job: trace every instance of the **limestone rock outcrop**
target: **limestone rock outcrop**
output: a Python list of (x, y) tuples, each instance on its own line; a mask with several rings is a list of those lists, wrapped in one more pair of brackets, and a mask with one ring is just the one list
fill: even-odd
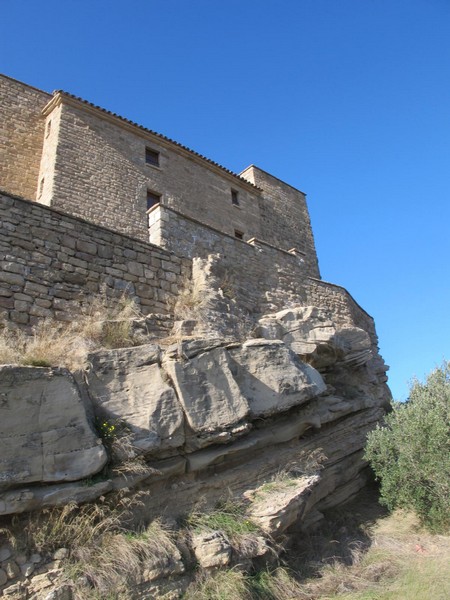
[(372, 358), (371, 341), (369, 334), (361, 328), (342, 324), (338, 325), (331, 319), (328, 311), (312, 306), (288, 309), (262, 317), (259, 321), (257, 330), (260, 335), (268, 339), (282, 339), (289, 348), (309, 363), (313, 365), (319, 370), (338, 363), (357, 366), (365, 364)]
[(168, 449), (181, 447), (184, 443), (183, 413), (174, 390), (163, 376), (159, 363), (160, 353), (159, 346), (152, 344), (138, 347), (98, 351), (87, 356), (89, 366), (86, 372), (86, 379), (90, 395), (100, 418), (113, 422), (119, 420), (125, 423), (133, 435), (133, 445), (139, 450), (147, 454), (160, 453)]
[[(30, 367), (20, 367), (7, 365), (0, 367), (0, 436), (1, 444), (0, 467), (0, 491), (38, 482), (45, 483), (74, 481), (86, 478), (100, 471), (108, 460), (104, 447), (88, 421), (85, 409), (77, 385), (69, 372), (61, 369)], [(0, 498), (0, 513), (5, 511), (5, 506)]]
[[(58, 369), (5, 366), (0, 368), (0, 433), (2, 440), (0, 495), (0, 515), (21, 512), (74, 500), (81, 503), (113, 490), (139, 483), (159, 491), (151, 503), (156, 513), (171, 494), (164, 482), (175, 479), (183, 488), (183, 499), (173, 513), (188, 511), (205, 482), (192, 484), (191, 473), (214, 473), (222, 484), (216, 492), (208, 491), (211, 501), (225, 489), (257, 489), (262, 475), (267, 479), (301, 454), (322, 448), (327, 459), (321, 472), (307, 475), (293, 492), (279, 497), (273, 509), (260, 505), (255, 514), (275, 535), (313, 514), (324, 498), (332, 497), (335, 490), (348, 490), (349, 496), (362, 485), (364, 465), (360, 455), (366, 433), (382, 415), (389, 400), (384, 363), (374, 351), (375, 345), (367, 332), (349, 323), (338, 327), (324, 310), (316, 307), (297, 307), (261, 318), (251, 338), (241, 341), (210, 336), (186, 339), (162, 348), (153, 342), (136, 347), (91, 352), (83, 378), (76, 377), (82, 391), (68, 371)], [(125, 460), (145, 459), (148, 469), (129, 476), (106, 472), (101, 481), (87, 487), (81, 482), (103, 469), (108, 455), (100, 437), (105, 431), (95, 432), (95, 424), (118, 425), (104, 443), (111, 448), (126, 434)], [(260, 461), (269, 451), (271, 457), (267, 469)], [(338, 459), (333, 458), (336, 443), (342, 444)], [(345, 470), (337, 466), (345, 461), (352, 465)], [(360, 423), (355, 431), (354, 418)]]

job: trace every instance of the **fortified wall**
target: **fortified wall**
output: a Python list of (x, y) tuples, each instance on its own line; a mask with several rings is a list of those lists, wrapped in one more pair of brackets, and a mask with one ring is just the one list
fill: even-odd
[(125, 290), (135, 298), (144, 314), (170, 315), (180, 291), (188, 285), (192, 275), (192, 260), (213, 258), (210, 265), (211, 275), (224, 287), (231, 288), (235, 303), (253, 318), (291, 306), (313, 304), (326, 307), (346, 321), (357, 323), (371, 332), (374, 348), (377, 342), (373, 322), (344, 289), (321, 281), (305, 194), (253, 165), (238, 175), (174, 141), (62, 91), (49, 94), (0, 75), (0, 99), (2, 103), (2, 138), (6, 141), (0, 163), (2, 271), (0, 275), (0, 308), (4, 319), (26, 328), (47, 317), (68, 321), (81, 310), (86, 298), (101, 291), (115, 297)]
[(308, 256), (309, 275), (318, 276), (317, 258), (304, 194), (254, 166), (237, 175), (176, 142), (64, 92), (55, 92), (52, 96), (6, 77), (0, 77), (5, 153), (0, 173), (2, 190), (24, 197), (142, 240), (148, 241), (147, 210), (157, 205), (173, 209), (186, 217), (199, 220), (206, 225), (245, 241), (256, 238), (288, 251), (294, 248)]

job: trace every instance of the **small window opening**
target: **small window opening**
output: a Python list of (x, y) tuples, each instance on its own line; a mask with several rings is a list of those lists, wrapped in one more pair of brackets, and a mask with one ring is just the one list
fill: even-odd
[(38, 196), (40, 199), (41, 195), (42, 197), (43, 191), (45, 180), (44, 176), (40, 181), (39, 186)]
[(148, 147), (146, 147), (145, 154), (145, 159), (146, 163), (151, 165), (154, 166), (159, 166), (159, 152), (152, 149)]
[(147, 210), (148, 210), (157, 204), (160, 203), (161, 197), (161, 195), (154, 192), (148, 190), (147, 193)]
[(51, 121), (50, 119), (47, 123), (46, 130), (46, 137), (48, 137), (50, 135), (52, 122)]
[(238, 239), (243, 240), (244, 233), (238, 230), (235, 230), (234, 232), (234, 236)]
[(231, 190), (231, 196), (232, 204), (236, 206), (240, 205), (239, 204), (239, 195), (238, 191), (234, 190)]

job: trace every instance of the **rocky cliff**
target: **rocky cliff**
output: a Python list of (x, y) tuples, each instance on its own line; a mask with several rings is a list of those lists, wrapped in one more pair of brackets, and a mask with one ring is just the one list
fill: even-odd
[[(8, 365), (0, 366), (0, 436), (1, 440), (0, 515), (12, 515), (57, 506), (94, 501), (116, 491), (146, 490), (134, 520), (179, 519), (198, 510), (207, 511), (226, 499), (235, 498), (264, 537), (254, 539), (244, 552), (247, 562), (266, 554), (268, 540), (284, 541), (295, 531), (304, 530), (321, 520), (323, 511), (346, 502), (365, 485), (367, 474), (362, 454), (367, 432), (377, 425), (389, 405), (390, 394), (386, 384), (386, 367), (378, 353), (374, 331), (362, 329), (348, 313), (345, 318), (319, 306), (295, 306), (263, 316), (252, 323), (239, 305), (210, 280), (198, 291), (196, 317), (175, 322), (172, 338), (156, 339), (161, 335), (142, 336), (143, 323), (134, 323), (136, 346), (97, 350), (87, 355), (84, 369), (73, 373), (61, 368)], [(233, 564), (231, 546), (221, 531), (211, 532), (191, 539), (190, 558), (185, 565), (175, 546), (171, 555), (184, 574), (190, 559), (207, 568)], [(31, 586), (31, 575), (10, 567), (11, 558), (0, 566), (5, 585)], [(172, 562), (146, 581), (161, 580), (177, 571)], [(18, 577), (28, 583), (15, 583)]]
[[(243, 341), (212, 337), (181, 339), (164, 347), (155, 343), (112, 350), (102, 350), (89, 354), (85, 371), (74, 376), (64, 369), (5, 365), (0, 369), (1, 455), (0, 514), (18, 513), (74, 500), (80, 503), (131, 483), (157, 490), (147, 508), (156, 515), (163, 508), (175, 516), (190, 510), (200, 494), (212, 505), (227, 488), (238, 495), (255, 489), (288, 464), (299, 463), (319, 447), (326, 458), (305, 492), (298, 494), (287, 523), (280, 523), (279, 529), (317, 519), (322, 506), (343, 502), (364, 484), (364, 466), (361, 453), (367, 431), (380, 419), (389, 401), (384, 364), (374, 352), (368, 333), (356, 326), (338, 326), (326, 312), (316, 307), (297, 307), (262, 317), (250, 338)], [(148, 466), (148, 473), (108, 476), (88, 487), (83, 483), (101, 471), (107, 462), (105, 439), (116, 449), (116, 460), (130, 463), (137, 461)]]

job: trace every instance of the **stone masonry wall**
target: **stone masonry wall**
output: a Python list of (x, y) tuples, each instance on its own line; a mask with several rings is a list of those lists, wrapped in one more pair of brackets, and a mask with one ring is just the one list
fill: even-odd
[(188, 219), (173, 210), (160, 206), (153, 209), (149, 214), (150, 241), (181, 256), (205, 258), (215, 254), (218, 258), (215, 274), (223, 277), (226, 287), (233, 287), (237, 303), (253, 314), (261, 314), (299, 305), (312, 305), (328, 309), (339, 324), (354, 325), (367, 331), (371, 337), (374, 347), (378, 344), (373, 318), (361, 308), (345, 288), (315, 278), (314, 262), (312, 268), (307, 256), (302, 253), (292, 254), (255, 239), (245, 242), (224, 234), (196, 220)]
[(143, 313), (168, 314), (181, 282), (190, 276), (190, 260), (181, 258), (163, 249), (89, 223), (36, 203), (0, 193), (0, 316), (21, 326), (33, 325), (41, 318), (52, 317), (61, 320), (71, 320), (79, 312), (85, 297), (100, 293), (104, 289), (109, 296), (118, 296), (125, 290), (140, 303)]
[(306, 296), (309, 304), (317, 306), (329, 307), (338, 320), (343, 323), (350, 323), (365, 330), (371, 335), (372, 339), (376, 339), (375, 328), (373, 318), (361, 308), (345, 288), (334, 284), (312, 278), (308, 278), (306, 289)]
[(0, 187), (8, 192), (32, 199), (36, 198), (40, 160), (44, 135), (44, 121), (41, 116), (41, 111), (52, 96), (46, 93), (0, 74), (0, 104), (2, 108), (1, 112), (0, 127), (1, 152), (0, 161)]
[(308, 274), (306, 261), (303, 256), (288, 253), (255, 239), (248, 243), (222, 233), (198, 221), (187, 218), (169, 208), (160, 206), (153, 209), (149, 215), (151, 243), (162, 244), (164, 248), (183, 256), (204, 258), (215, 254), (218, 258), (215, 275), (225, 281), (224, 285), (233, 289), (238, 305), (243, 307), (253, 314), (261, 314), (305, 302), (306, 298), (304, 284)]
[[(246, 240), (256, 238), (285, 250), (296, 249), (305, 253), (309, 272), (315, 276), (319, 275), (309, 217), (304, 194), (254, 166), (249, 167), (239, 176), (173, 141), (63, 92), (50, 95), (6, 77), (0, 77), (0, 100), (2, 104), (2, 159), (0, 163), (0, 187), (9, 193), (24, 197), (147, 242), (147, 193), (152, 193), (167, 207), (225, 233)], [(152, 150), (157, 158), (157, 165), (146, 162), (146, 149)]]
[[(252, 185), (171, 142), (80, 101), (61, 95), (48, 109), (47, 119), (58, 122), (58, 109), (61, 114), (56, 151), (56, 165), (54, 174), (48, 173), (48, 165), (43, 161), (39, 179), (52, 184), (51, 205), (100, 225), (115, 229), (143, 240), (147, 240), (147, 191), (161, 196), (160, 202), (193, 217), (201, 216), (205, 222), (233, 235), (236, 230), (241, 231), (246, 239), (259, 235), (259, 191)], [(146, 146), (159, 153), (159, 166), (146, 164)], [(231, 189), (238, 192), (239, 206), (232, 205)]]
[(318, 264), (314, 241), (305, 194), (259, 168), (252, 165), (240, 174), (263, 190), (260, 200), (261, 228), (260, 238), (278, 247), (287, 250), (294, 248), (305, 253), (309, 272), (313, 277), (320, 277)]

